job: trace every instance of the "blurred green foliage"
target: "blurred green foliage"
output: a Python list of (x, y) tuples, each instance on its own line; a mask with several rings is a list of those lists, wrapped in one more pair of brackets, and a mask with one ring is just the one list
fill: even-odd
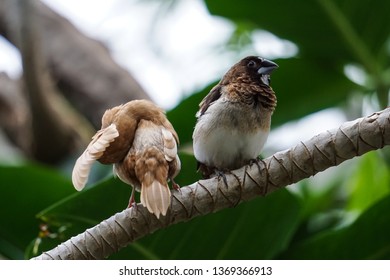
[[(383, 152), (374, 152), (337, 167), (338, 172), (326, 171), (326, 180), (318, 180), (318, 176), (301, 182), (295, 186), (229, 209), (161, 230), (136, 242), (113, 256), (113, 259), (336, 259), (388, 259), (390, 255), (390, 227), (389, 158), (386, 147)], [(272, 85), (278, 97), (278, 106), (273, 118), (273, 125), (278, 126), (322, 109), (338, 107), (350, 113), (351, 100), (357, 96), (377, 98), (382, 107), (387, 106), (390, 81), (390, 22), (388, 18), (390, 11), (390, 1), (349, 0), (269, 1), (247, 0), (243, 1), (223, 0), (204, 0), (211, 14), (223, 17), (233, 22), (238, 27), (226, 47), (233, 47), (236, 42), (253, 44), (247, 35), (260, 30), (266, 30), (297, 45), (298, 53), (295, 57), (275, 59), (281, 68), (273, 75)], [(74, 191), (69, 179), (62, 176), (57, 170), (32, 164), (16, 167), (0, 166), (0, 177), (2, 181), (0, 189), (0, 254), (11, 259), (29, 258), (51, 248), (126, 207), (131, 189), (115, 178), (109, 178), (99, 182), (79, 193)], [(167, 114), (180, 136), (182, 147), (190, 145), (198, 104), (213, 85), (207, 85), (205, 89), (191, 95)], [(195, 169), (196, 164), (192, 155), (181, 152), (183, 170), (176, 182), (183, 186), (199, 179)], [(348, 64), (363, 70), (365, 80), (357, 84), (348, 79), (344, 72)]]

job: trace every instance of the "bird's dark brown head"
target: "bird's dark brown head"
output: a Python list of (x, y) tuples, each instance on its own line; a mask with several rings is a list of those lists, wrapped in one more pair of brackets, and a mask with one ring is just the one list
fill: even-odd
[(277, 64), (269, 60), (260, 57), (254, 56), (248, 56), (237, 63), (226, 73), (223, 79), (222, 84), (226, 79), (226, 82), (233, 82), (237, 81), (245, 83), (256, 83), (260, 82), (265, 85), (269, 86), (270, 82), (270, 75), (278, 66)]

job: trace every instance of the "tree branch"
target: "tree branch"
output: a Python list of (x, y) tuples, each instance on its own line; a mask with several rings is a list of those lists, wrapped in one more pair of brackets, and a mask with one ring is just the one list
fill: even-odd
[(27, 102), (21, 88), (21, 81), (11, 79), (6, 73), (2, 72), (0, 75), (0, 129), (4, 130), (6, 136), (13, 144), (25, 153), (30, 154), (31, 149), (30, 145), (31, 139), (30, 127), (31, 125), (31, 114), (30, 114)]
[(89, 126), (82, 126), (83, 130), (79, 129), (79, 126), (69, 122), (70, 119), (83, 119), (69, 105), (66, 111), (63, 104), (67, 104), (54, 85), (50, 74), (47, 69), (40, 44), (41, 35), (35, 24), (37, 20), (34, 16), (35, 2), (21, 0), (17, 0), (19, 12), (21, 16), (19, 36), (23, 70), (24, 91), (26, 92), (28, 102), (31, 115), (31, 144), (30, 151), (33, 158), (45, 163), (56, 163), (63, 159), (77, 147), (87, 143), (89, 137), (83, 139), (84, 131), (93, 132), (92, 128), (88, 130)]
[(183, 188), (179, 191), (173, 191), (172, 205), (166, 216), (158, 220), (154, 215), (149, 213), (141, 204), (116, 214), (108, 219), (63, 243), (49, 251), (33, 259), (39, 260), (48, 259), (98, 259), (105, 258), (134, 241), (157, 230), (179, 222), (187, 221), (195, 217), (205, 215), (229, 207), (233, 207), (244, 201), (250, 200), (259, 196), (264, 196), (276, 190), (314, 175), (330, 167), (338, 165), (342, 162), (370, 151), (382, 148), (390, 143), (390, 108), (363, 118), (345, 123), (337, 129), (324, 132), (307, 141), (303, 142), (288, 150), (277, 153), (263, 160), (258, 160), (251, 164), (226, 174), (227, 186), (220, 177), (199, 181)]

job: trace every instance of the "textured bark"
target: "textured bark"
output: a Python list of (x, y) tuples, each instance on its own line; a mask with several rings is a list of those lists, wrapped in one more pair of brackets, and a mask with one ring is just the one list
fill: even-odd
[(20, 81), (11, 79), (6, 73), (0, 73), (0, 126), (8, 137), (11, 142), (25, 153), (28, 155), (31, 149), (30, 144), (31, 140), (31, 136), (29, 132), (30, 128), (30, 116), (27, 103), (22, 92)]
[(172, 204), (166, 216), (159, 220), (141, 205), (123, 211), (63, 243), (50, 251), (44, 253), (34, 259), (40, 260), (57, 259), (100, 259), (105, 258), (136, 240), (157, 230), (179, 222), (187, 221), (195, 217), (205, 215), (229, 207), (233, 207), (244, 201), (247, 201), (259, 196), (264, 196), (281, 188), (309, 177), (332, 166), (336, 166), (344, 161), (363, 154), (372, 150), (380, 149), (390, 144), (390, 108), (360, 119), (346, 123), (337, 129), (324, 132), (307, 141), (303, 142), (288, 150), (276, 153), (272, 156), (243, 167), (226, 175), (227, 186), (221, 177), (197, 182), (182, 188), (180, 192), (174, 190), (172, 196)]
[[(106, 109), (134, 99), (150, 99), (146, 93), (129, 73), (113, 61), (107, 49), (100, 43), (83, 35), (67, 20), (51, 10), (40, 1), (31, 1), (35, 8), (30, 10), (36, 26), (41, 35), (40, 42), (42, 49), (43, 58), (47, 63), (51, 75), (64, 94), (79, 111), (83, 112), (97, 129), (100, 125), (100, 118)], [(19, 33), (20, 25), (22, 21), (18, 5), (20, 1), (8, 0), (1, 0), (0, 5), (0, 33), (17, 47), (20, 48), (21, 44)]]
[(34, 8), (33, 1), (17, 0), (19, 11), (21, 16), (19, 36), (20, 40), (20, 49), (22, 58), (24, 89), (28, 97), (28, 102), (31, 115), (31, 156), (39, 161), (51, 164), (56, 163), (64, 158), (81, 142), (75, 126), (71, 125), (68, 121), (70, 115), (61, 110), (63, 102), (61, 102), (61, 96), (53, 85), (51, 77), (46, 68), (41, 51), (40, 40), (37, 40), (41, 34), (36, 27), (36, 19), (33, 12)]

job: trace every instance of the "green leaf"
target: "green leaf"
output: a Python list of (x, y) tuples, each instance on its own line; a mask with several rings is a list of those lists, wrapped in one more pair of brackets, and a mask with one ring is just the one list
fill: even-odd
[(314, 61), (292, 58), (291, 59), (275, 60), (280, 67), (273, 73), (271, 84), (277, 97), (277, 106), (272, 118), (272, 125), (277, 126), (287, 122), (330, 107), (337, 106), (341, 103), (346, 100), (351, 91), (360, 88), (351, 82), (342, 74), (340, 69), (337, 71), (325, 64), (319, 64)]
[(92, 226), (109, 217), (116, 213), (121, 211), (127, 207), (132, 188), (117, 178), (111, 177), (108, 179), (100, 182), (80, 192), (75, 192), (71, 195), (51, 205), (47, 208), (41, 211), (37, 216), (43, 220), (49, 222), (65, 220), (68, 222), (81, 222), (89, 226)]
[(117, 178), (112, 177), (102, 181), (77, 193), (74, 189), (72, 194), (50, 205), (37, 214), (37, 216), (48, 230), (40, 232), (39, 236), (30, 243), (27, 249), (27, 256), (30, 257), (38, 255), (44, 251), (52, 248), (74, 236), (85, 231), (88, 228), (92, 227), (127, 207), (131, 192), (131, 187)]
[(11, 258), (20, 258), (28, 244), (38, 235), (39, 229), (39, 222), (35, 215), (41, 210), (55, 202), (69, 195), (74, 191), (70, 181), (55, 171), (39, 166), (31, 165), (17, 167), (7, 166), (0, 166), (0, 177), (2, 181), (2, 185), (0, 189), (0, 211), (1, 215), (0, 224), (0, 253)]
[(367, 210), (352, 224), (345, 228), (327, 231), (307, 239), (292, 246), (278, 257), (282, 259), (390, 259), (390, 216), (387, 214), (390, 210), (390, 196), (386, 196)]
[(358, 165), (355, 171), (346, 183), (347, 184), (347, 188), (350, 192), (347, 209), (353, 210), (361, 212), (383, 197), (389, 194), (390, 189), (389, 186), (390, 175), (386, 164), (384, 160), (380, 155), (379, 152), (372, 152), (362, 157), (361, 157)]

